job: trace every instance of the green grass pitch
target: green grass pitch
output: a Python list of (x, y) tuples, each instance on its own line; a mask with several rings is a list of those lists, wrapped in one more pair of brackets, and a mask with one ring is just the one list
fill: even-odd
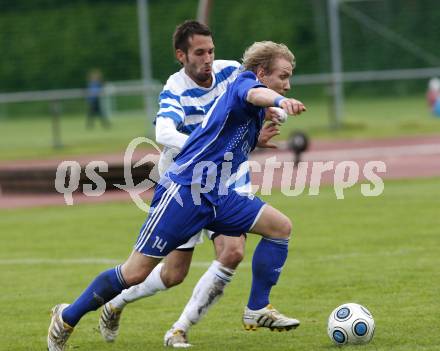
[[(338, 304), (357, 301), (372, 310), (376, 323), (376, 334), (370, 345), (344, 348), (348, 350), (412, 351), (423, 350), (440, 350), (440, 269), (439, 227), (440, 178), (422, 180), (386, 181), (384, 194), (375, 198), (361, 197), (359, 184), (348, 191), (344, 200), (336, 200), (332, 187), (323, 188), (319, 196), (304, 195), (288, 198), (278, 193), (264, 199), (289, 215), (294, 223), (294, 235), (290, 245), (290, 253), (281, 278), (272, 295), (272, 302), (281, 312), (297, 317), (303, 324), (294, 332), (278, 333), (261, 329), (255, 332), (245, 332), (241, 325), (241, 314), (249, 293), (252, 251), (258, 240), (251, 235), (248, 240), (246, 257), (224, 297), (189, 334), (195, 350), (340, 350), (332, 345), (326, 334), (327, 316)], [(44, 350), (50, 310), (55, 303), (72, 301), (98, 273), (127, 256), (145, 216), (133, 203), (109, 203), (96, 205), (81, 205), (0, 211), (0, 350)], [(213, 258), (212, 244), (206, 242), (196, 249), (193, 266), (186, 281), (178, 287), (128, 306), (123, 315), (120, 336), (115, 344), (105, 344), (96, 329), (99, 314), (93, 311), (83, 319), (70, 340), (71, 350), (150, 350), (163, 349), (162, 340), (164, 333), (178, 316), (191, 293), (193, 286)], [(88, 263), (87, 259), (110, 259), (109, 263)]]

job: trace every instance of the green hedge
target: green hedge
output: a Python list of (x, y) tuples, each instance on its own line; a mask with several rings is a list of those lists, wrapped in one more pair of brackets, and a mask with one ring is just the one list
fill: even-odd
[[(137, 14), (136, 1), (86, 0), (69, 1), (45, 0), (18, 0), (13, 1), (0, 1), (0, 92), (80, 87), (85, 85), (87, 71), (96, 67), (102, 70), (106, 79), (114, 81), (119, 80), (139, 79), (140, 73)], [(240, 59), (245, 47), (257, 40), (271, 40), (284, 42), (296, 53), (298, 64), (297, 73), (310, 73), (327, 72), (330, 68), (330, 59), (327, 26), (326, 0), (293, 1), (279, 0), (239, 0), (213, 0), (211, 24), (215, 39), (217, 58)], [(349, 2), (344, 5), (359, 10), (429, 52), (440, 57), (438, 38), (440, 31), (440, 7), (437, 0), (386, 0), (375, 2)], [(373, 31), (355, 21), (341, 12), (344, 70), (362, 70), (425, 67), (435, 65), (419, 55), (415, 55), (384, 39)], [(179, 67), (173, 57), (171, 37), (176, 25), (186, 19), (195, 17), (198, 0), (149, 0), (153, 78), (163, 81)], [(405, 91), (414, 87), (420, 90), (423, 82), (406, 83)]]

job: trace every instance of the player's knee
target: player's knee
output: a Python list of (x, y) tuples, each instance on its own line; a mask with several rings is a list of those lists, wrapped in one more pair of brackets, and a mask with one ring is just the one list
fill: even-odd
[(139, 284), (143, 282), (159, 262), (160, 260), (146, 256), (139, 252), (134, 250), (130, 255), (128, 259), (121, 265), (121, 270), (122, 276), (128, 286), (131, 286)]
[(290, 237), (292, 232), (292, 228), (293, 226), (291, 221), (288, 217), (284, 216), (283, 220), (279, 222), (280, 229), (279, 227), (279, 233), (280, 237), (285, 238), (287, 238), (286, 239)]
[(174, 267), (174, 269), (168, 269), (165, 265), (161, 273), (161, 279), (164, 285), (168, 288), (178, 285), (183, 282), (186, 277), (188, 273), (188, 267)]
[(127, 285), (131, 286), (139, 284), (145, 280), (148, 275), (149, 272), (145, 271), (147, 270), (139, 269), (136, 270), (126, 269), (123, 276), (125, 281)]
[(243, 259), (244, 257), (244, 247), (238, 246), (235, 247), (223, 250), (221, 254), (218, 258), (219, 261), (225, 266), (229, 268), (234, 269), (238, 266)]

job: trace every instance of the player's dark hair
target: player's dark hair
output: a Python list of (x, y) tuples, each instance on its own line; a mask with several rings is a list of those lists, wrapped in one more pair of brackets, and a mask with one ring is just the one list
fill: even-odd
[(189, 44), (189, 38), (196, 34), (201, 35), (208, 36), (212, 36), (211, 31), (208, 26), (197, 21), (193, 20), (188, 20), (177, 26), (175, 31), (173, 35), (173, 40), (174, 50), (179, 49), (186, 53), (188, 52)]

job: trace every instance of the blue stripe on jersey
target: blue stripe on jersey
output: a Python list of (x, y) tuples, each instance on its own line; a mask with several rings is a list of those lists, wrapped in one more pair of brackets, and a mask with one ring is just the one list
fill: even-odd
[[(237, 67), (233, 66), (228, 66), (223, 69), (219, 72), (215, 74), (215, 80), (216, 82), (214, 87), (213, 88), (225, 80), (228, 79), (231, 74), (237, 70)], [(196, 97), (197, 98), (202, 96), (210, 92), (210, 90), (208, 91), (204, 89), (198, 88), (192, 88), (194, 89), (189, 89), (183, 92), (182, 96)]]
[[(166, 112), (162, 112), (155, 118), (169, 118), (173, 120), (176, 126), (176, 130), (187, 135), (191, 134), (200, 124), (201, 123), (199, 123), (184, 125), (181, 116), (172, 111), (168, 111)], [(154, 121), (155, 125), (156, 121)]]
[[(174, 111), (168, 111), (164, 112), (160, 111), (159, 112), (156, 118), (163, 117), (167, 117), (172, 119), (175, 123), (178, 131), (188, 135), (201, 123), (192, 124), (188, 125), (186, 120), (182, 121), (182, 117)], [(184, 111), (185, 116), (198, 115), (204, 116), (210, 109), (215, 102), (217, 98), (216, 96), (211, 102), (203, 106), (182, 106)], [(160, 104), (160, 109), (164, 109), (169, 107), (173, 107), (177, 109), (181, 109), (181, 107), (177, 108), (177, 107), (171, 104), (165, 103)]]
[(160, 109), (166, 109), (164, 108), (172, 107), (176, 109), (177, 110), (182, 110), (182, 107), (181, 106), (177, 106), (169, 103), (161, 103), (160, 105)]
[(178, 95), (173, 94), (172, 92), (168, 90), (165, 90), (161, 92), (159, 96), (159, 101), (163, 99), (170, 98), (178, 101), (179, 103), (180, 101), (180, 96)]
[(195, 115), (203, 115), (208, 111), (203, 107), (205, 106), (183, 106), (183, 109), (186, 116)]
[(229, 78), (233, 72), (234, 73), (237, 69), (237, 67), (235, 66), (228, 66), (226, 67), (216, 74), (216, 81), (219, 83)]
[(186, 116), (195, 115), (203, 115), (207, 113), (215, 102), (216, 98), (217, 100), (217, 95), (211, 102), (203, 106), (183, 106), (183, 109)]
[(194, 124), (192, 125), (184, 125), (178, 126), (177, 130), (183, 133), (188, 135), (192, 133), (200, 124)]

